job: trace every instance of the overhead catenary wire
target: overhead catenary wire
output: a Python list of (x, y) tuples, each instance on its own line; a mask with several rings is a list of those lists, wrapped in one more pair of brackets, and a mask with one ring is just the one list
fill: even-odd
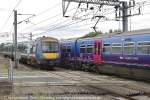
[[(45, 10), (44, 10), (41, 12), (32, 17), (33, 18), (40, 16), (43, 14), (47, 12), (54, 9), (54, 8), (58, 7), (58, 5), (60, 5), (61, 3), (57, 3), (56, 5), (53, 6), (53, 7), (50, 7)], [(33, 25), (36, 25), (36, 24), (32, 23)], [(31, 23), (31, 22), (30, 23)]]
[[(57, 28), (58, 27), (57, 25), (54, 25), (54, 27), (53, 27), (55, 30), (58, 30), (54, 28)], [(145, 5), (150, 5), (147, 2), (146, 4), (143, 4), (145, 6)], [(39, 13), (40, 14), (40, 13), (44, 13), (44, 11)], [(58, 29), (60, 29), (59, 27)], [(38, 24), (38, 25), (40, 25)], [(46, 10), (45, 11), (46, 11)], [(148, 14), (148, 13), (147, 13)], [(145, 14), (144, 14), (145, 15)], [(55, 23), (56, 24), (56, 23)], [(71, 24), (71, 23), (70, 23)], [(57, 26), (57, 27), (56, 26)], [(67, 26), (66, 26), (67, 27)], [(32, 27), (31, 28), (32, 28)], [(63, 27), (62, 28), (63, 28)]]
[[(57, 29), (59, 29), (64, 27), (66, 27), (70, 25), (76, 24), (85, 21), (85, 19), (84, 20), (78, 21), (74, 23), (71, 23), (69, 25), (67, 24), (67, 25), (63, 25), (64, 26), (57, 27), (53, 29), (49, 29), (47, 31), (44, 32), (42, 32), (35, 35), (40, 35), (40, 34), (43, 34), (51, 31), (53, 31)], [(87, 18), (86, 20), (88, 20)], [(90, 18), (89, 18), (90, 19)]]
[[(40, 24), (49, 20), (51, 20), (63, 14), (61, 13), (59, 13), (51, 17), (45, 19), (31, 26), (25, 28), (20, 31), (23, 31), (27, 29), (31, 28)], [(74, 8), (70, 10), (68, 11), (70, 11), (74, 9), (76, 8)]]
[[(55, 28), (55, 26), (57, 26), (61, 24), (61, 23), (65, 23), (70, 21), (68, 19), (62, 22), (59, 22), (58, 25), (56, 24), (51, 25), (50, 23), (50, 27), (49, 25), (46, 27), (49, 27)], [(76, 8), (74, 8), (72, 9), (71, 8), (68, 12), (72, 10)], [(40, 29), (38, 28), (31, 31), (37, 30)], [(54, 23), (56, 23), (60, 20), (62, 19), (63, 18), (60, 19), (56, 22)], [(44, 27), (39, 27), (42, 28), (46, 28)], [(111, 10), (113, 9), (108, 9)], [(83, 16), (85, 16), (84, 14)], [(72, 22), (74, 22), (73, 20)], [(29, 28), (31, 28), (30, 26)], [(105, 10), (106, 10), (106, 9), (105, 8)], [(87, 14), (86, 13), (86, 15), (87, 15)], [(38, 22), (38, 24), (39, 24), (39, 23)], [(33, 24), (33, 26), (34, 26), (34, 25)], [(53, 26), (54, 26), (54, 27), (53, 27)]]
[(15, 6), (11, 11), (8, 17), (3, 25), (0, 29), (1, 30), (3, 30), (8, 22), (13, 13), (13, 9), (14, 10), (19, 6), (22, 1), (23, 0), (19, 0)]
[(43, 11), (37, 14), (36, 17), (41, 15), (49, 11), (55, 9), (53, 8), (60, 7), (58, 6), (62, 3), (58, 3), (54, 5), (55, 6), (50, 7)]
[[(22, 0), (18, 0), (20, 1), (15, 5), (14, 9), (13, 7), (13, 10), (12, 10), (11, 11), (11, 12), (8, 17), (4, 24), (1, 28), (1, 30), (3, 30), (7, 24), (9, 20), (12, 15), (14, 10), (18, 7)], [(45, 13), (50, 10), (54, 9), (55, 8), (62, 3), (58, 3), (52, 7), (50, 7), (43, 11), (37, 14), (36, 17)]]
[[(61, 28), (63, 28), (73, 24), (77, 24), (76, 23), (72, 23), (72, 24), (61, 26), (51, 30), (48, 30), (48, 32), (51, 31)], [(150, 14), (150, 13), (146, 13), (149, 14)], [(147, 3), (146, 5), (148, 5)], [(80, 21), (79, 20), (79, 22), (80, 22)], [(78, 23), (78, 22), (77, 21), (77, 23)]]
[[(148, 3), (145, 4), (148, 5)], [(42, 22), (38, 23), (39, 24)], [(73, 7), (73, 9), (74, 9), (74, 8)], [(55, 16), (54, 15), (54, 17), (55, 17)], [(46, 21), (46, 20), (45, 19), (45, 21)]]
[[(51, 20), (57, 17), (62, 15), (62, 11), (61, 13), (59, 13), (51, 17), (45, 19), (31, 26), (25, 28), (20, 31), (24, 31), (25, 30), (33, 27), (45, 22), (49, 20)], [(69, 12), (75, 9), (77, 7), (75, 7), (69, 10), (67, 11)], [(85, 5), (85, 4), (84, 3), (84, 5)]]
[[(88, 19), (84, 19), (73, 23), (68, 23), (64, 25), (57, 27), (52, 29), (52, 28), (49, 29), (45, 32), (44, 33), (56, 30), (57, 29), (58, 29), (70, 26), (71, 25), (79, 23), (84, 21), (87, 20), (92, 19), (90, 18), (86, 18)], [(106, 14), (103, 15), (111, 14), (115, 12), (114, 11)], [(43, 33), (38, 33), (41, 34)]]
[[(41, 21), (38, 23), (34, 25), (31, 25), (34, 26), (43, 22), (44, 21), (48, 20), (46, 19), (42, 21)], [(72, 10), (76, 8), (74, 8), (69, 10), (70, 12)], [(56, 25), (58, 24), (55, 25), (55, 24), (51, 26), (58, 26)], [(31, 28), (31, 26), (29, 27), (26, 28)], [(50, 18), (52, 18), (51, 16)], [(42, 28), (44, 28), (43, 26)], [(52, 27), (54, 28), (56, 27)], [(58, 15), (59, 15), (59, 14), (58, 13)], [(57, 15), (56, 14), (56, 16), (57, 16)], [(55, 19), (55, 16), (54, 17)], [(48, 19), (49, 19), (49, 18), (48, 17)], [(66, 21), (65, 20), (65, 22), (66, 22)], [(55, 21), (55, 23), (56, 23), (56, 22)], [(60, 23), (59, 24), (60, 26)], [(48, 25), (48, 27), (49, 27), (49, 26)], [(37, 27), (37, 29), (38, 29), (38, 28)], [(33, 31), (33, 30), (32, 29), (32, 31)]]
[[(53, 29), (53, 28), (56, 28), (57, 26), (61, 25), (62, 22), (63, 24), (65, 23), (65, 25), (76, 21), (75, 20), (73, 20), (70, 22), (70, 20), (67, 19), (67, 20), (58, 23), (56, 21), (55, 24), (52, 25), (50, 24), (50, 26), (49, 25), (47, 27), (51, 27)], [(66, 23), (67, 21), (68, 23)], [(84, 16), (84, 15), (83, 15)], [(56, 23), (57, 23), (57, 24)], [(43, 27), (42, 28), (43, 28)], [(50, 29), (50, 28), (49, 28)], [(33, 31), (34, 31), (34, 30)]]
[[(39, 24), (43, 22), (44, 21), (44, 22), (50, 19), (50, 18), (46, 19), (42, 21), (41, 21), (38, 23), (36, 24)], [(54, 17), (55, 17), (55, 16), (54, 15)], [(54, 26), (55, 26), (55, 25), (54, 24)], [(56, 28), (57, 28), (57, 27), (56, 26)], [(61, 27), (60, 26), (60, 28), (61, 28)], [(54, 29), (55, 29), (55, 28), (54, 27)], [(58, 27), (58, 29), (59, 29), (59, 28)]]

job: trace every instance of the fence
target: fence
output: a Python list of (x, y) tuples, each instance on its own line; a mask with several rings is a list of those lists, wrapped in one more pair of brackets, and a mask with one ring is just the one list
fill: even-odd
[(0, 58), (0, 96), (9, 95), (12, 93), (13, 89), (13, 68), (12, 61), (9, 59)]

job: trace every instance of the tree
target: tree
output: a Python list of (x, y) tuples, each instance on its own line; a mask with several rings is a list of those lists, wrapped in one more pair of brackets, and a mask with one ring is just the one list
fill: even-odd
[[(104, 34), (104, 32), (100, 31), (98, 32), (90, 32), (82, 37), (80, 38), (89, 38), (87, 37), (91, 38), (89, 37), (95, 37), (101, 34)], [(120, 29), (116, 30), (118, 29), (114, 30), (110, 29), (109, 32), (105, 32), (105, 34), (118, 33), (122, 32), (121, 31)]]
[(83, 38), (94, 37), (100, 34), (102, 34), (104, 33), (100, 31), (98, 32), (90, 32), (81, 38)]

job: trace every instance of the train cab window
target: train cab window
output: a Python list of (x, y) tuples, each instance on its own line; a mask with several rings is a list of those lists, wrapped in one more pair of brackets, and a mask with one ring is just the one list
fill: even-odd
[(150, 55), (150, 42), (139, 42), (137, 45), (137, 54), (142, 55)]
[(42, 48), (44, 53), (53, 53), (58, 52), (58, 43), (56, 42), (45, 42), (42, 44)]
[(85, 53), (86, 51), (85, 45), (81, 45), (80, 48), (80, 53)]
[(91, 45), (87, 45), (87, 53), (93, 53), (93, 46)]
[(59, 47), (58, 49), (59, 46), (57, 42), (56, 43), (55, 42), (51, 43), (50, 49), (51, 47), (50, 52), (54, 53), (58, 52)]
[(111, 54), (111, 44), (103, 44), (103, 53), (106, 54)]
[(113, 43), (112, 46), (112, 54), (122, 54), (122, 44), (118, 43)]
[(135, 43), (131, 42), (126, 43), (128, 42), (124, 43), (124, 49), (123, 53), (126, 55), (130, 55), (135, 54)]

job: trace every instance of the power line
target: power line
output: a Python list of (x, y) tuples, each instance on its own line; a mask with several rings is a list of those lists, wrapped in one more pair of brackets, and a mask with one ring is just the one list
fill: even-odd
[[(53, 27), (55, 31), (55, 29), (63, 28), (64, 26), (59, 26), (61, 27)], [(43, 20), (44, 22), (48, 20), (46, 19), (47, 20)], [(40, 23), (36, 23), (38, 24), (42, 23), (42, 21)], [(56, 24), (53, 26), (58, 26)], [(58, 13), (58, 15), (59, 15), (59, 14)], [(55, 16), (54, 15), (54, 17), (55, 17)], [(51, 18), (51, 17), (50, 16), (50, 18)], [(49, 19), (49, 18), (48, 17), (48, 19)], [(67, 26), (65, 26), (65, 27), (66, 27)], [(51, 30), (50, 29), (50, 31), (51, 31)]]
[[(58, 15), (51, 17), (42, 21), (41, 21), (38, 23), (36, 25), (44, 22), (54, 17), (54, 18), (59, 15), (58, 13)], [(56, 24), (52, 26), (56, 26), (58, 25)], [(57, 29), (58, 28), (59, 29), (57, 26), (56, 28)], [(54, 29), (55, 29), (55, 27), (53, 27)], [(34, 24), (33, 26), (35, 26)], [(61, 25), (60, 27), (62, 27)]]
[[(58, 28), (55, 26), (59, 26), (62, 22), (61, 22), (57, 25), (58, 24), (51, 25), (56, 27), (49, 28), (51, 29), (55, 28), (53, 29)], [(69, 24), (64, 24), (67, 25)], [(111, 8), (110, 10), (112, 10)], [(66, 22), (65, 20), (64, 22)], [(60, 27), (62, 27), (61, 25)], [(84, 15), (83, 14), (83, 16), (84, 16)]]
[(9, 15), (7, 19), (1, 28), (1, 30), (3, 30), (8, 22), (10, 18), (13, 13), (13, 10), (15, 10), (19, 5), (22, 1), (23, 0), (19, 0), (17, 4), (15, 6)]
[(45, 10), (37, 14), (36, 17), (45, 13), (48, 11), (49, 11), (57, 7), (60, 7), (58, 5), (62, 4), (60, 3), (58, 3), (52, 7), (48, 8)]
[[(56, 21), (56, 22), (54, 20), (55, 24), (49, 24), (49, 25), (47, 25), (45, 27), (39, 27), (44, 29), (44, 28), (48, 28), (49, 27), (55, 28), (56, 26), (61, 25), (61, 23), (65, 23), (71, 21), (67, 19), (67, 20), (65, 20), (61, 22), (60, 21)], [(31, 31), (35, 31), (40, 28), (38, 28)], [(57, 22), (59, 22), (57, 23)], [(72, 21), (71, 22), (72, 22)]]
[[(76, 24), (76, 23), (73, 23), (68, 25), (64, 25), (65, 26), (57, 27), (58, 28), (52, 29), (52, 30), (49, 30), (52, 31), (56, 29), (63, 28), (63, 27), (66, 27), (72, 25), (72, 24)], [(146, 3), (146, 5), (143, 6), (145, 6), (149, 4)], [(145, 13), (145, 14), (150, 14), (150, 13)], [(77, 22), (78, 23), (78, 22)], [(49, 31), (48, 32), (49, 32)]]
[(81, 20), (74, 23), (72, 23), (58, 27), (57, 27), (53, 29), (48, 29), (48, 31), (37, 34), (38, 35), (52, 31), (56, 30), (57, 29), (63, 28), (71, 25), (79, 23), (84, 21), (87, 20), (92, 19), (90, 18), (82, 20)]
[[(48, 8), (45, 10), (39, 13), (35, 16), (34, 17), (40, 16), (41, 15), (57, 7), (59, 7), (57, 6), (61, 4), (62, 3), (58, 3), (52, 7)], [(36, 25), (35, 23), (34, 26)]]
[[(50, 20), (59, 16), (63, 14), (61, 13), (59, 13), (53, 16), (43, 20), (31, 26), (25, 28), (21, 30), (21, 31), (31, 28), (44, 22)], [(77, 7), (75, 7), (69, 10), (67, 11), (69, 12), (75, 9)]]
[[(50, 28), (50, 29), (48, 29), (48, 33), (49, 31), (50, 30), (51, 31), (61, 28), (62, 28), (75, 24), (82, 22), (86, 20), (92, 19), (90, 18), (86, 18), (88, 19), (84, 19), (80, 21), (78, 21), (74, 23), (66, 24), (62, 26), (58, 27), (57, 27), (53, 29)], [(111, 14), (115, 12), (114, 11), (106, 14), (103, 15)]]
[[(58, 24), (51, 25), (51, 27), (54, 26), (53, 28), (54, 28), (62, 23), (67, 22), (69, 21), (67, 20), (66, 20), (62, 22), (57, 23), (59, 24), (57, 25)], [(74, 9), (71, 9), (67, 12), (69, 12), (71, 11), (76, 8), (73, 8)], [(88, 15), (86, 14), (82, 16)], [(61, 17), (60, 21), (62, 19)], [(55, 22), (56, 23), (59, 21)], [(48, 25), (47, 27), (49, 27)], [(34, 31), (33, 29), (32, 31)], [(84, 3), (84, 5), (85, 5), (85, 4)], [(73, 21), (72, 20), (72, 22), (73, 22)], [(43, 28), (43, 27), (42, 26), (42, 28)]]
[[(64, 23), (68, 24), (74, 22), (74, 20), (70, 22), (68, 20), (67, 18), (67, 20), (60, 22), (56, 24), (51, 25), (51, 28), (51, 29), (55, 28), (61, 24), (62, 23)], [(67, 22), (68, 22), (70, 23), (65, 23)], [(50, 27), (50, 26), (46, 26), (49, 27)], [(84, 16), (84, 15), (83, 14), (83, 16)], [(55, 23), (56, 23), (56, 22), (55, 21)], [(42, 28), (43, 28), (43, 27), (42, 26)], [(33, 31), (34, 31), (34, 30), (33, 29)], [(49, 29), (50, 29), (50, 28), (49, 28)]]

